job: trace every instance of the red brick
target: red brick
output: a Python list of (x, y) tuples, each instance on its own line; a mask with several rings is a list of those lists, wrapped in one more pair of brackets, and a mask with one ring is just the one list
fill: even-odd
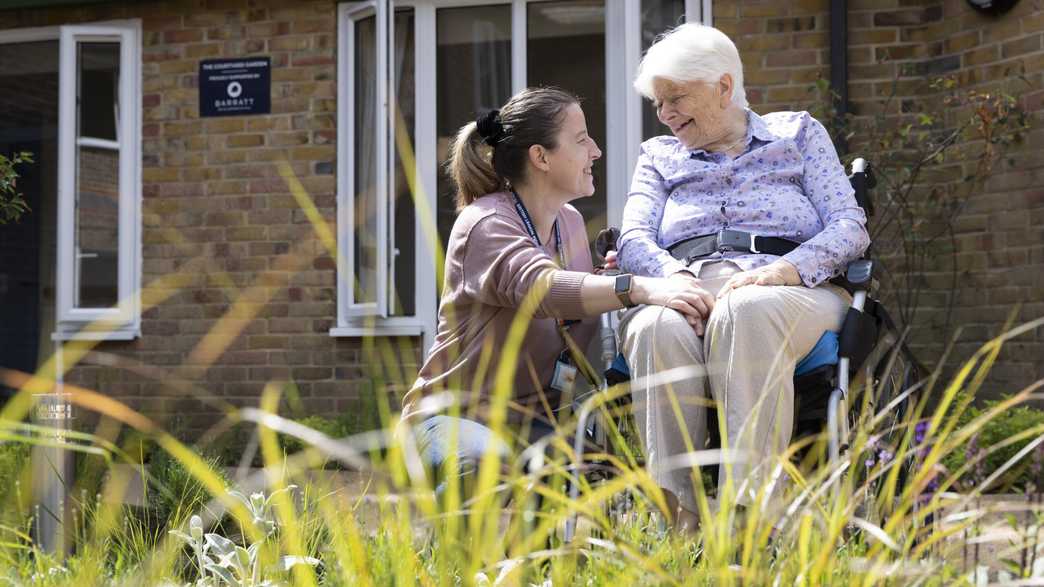
[(227, 137), (226, 144), (228, 148), (256, 147), (264, 145), (265, 141), (264, 135), (258, 134), (240, 134)]
[(964, 53), (963, 58), (963, 63), (965, 67), (980, 65), (994, 61), (999, 58), (999, 48), (995, 45), (980, 48)]
[(168, 30), (163, 33), (163, 42), (167, 44), (177, 44), (198, 42), (203, 40), (203, 32), (197, 29), (180, 29), (176, 30)]
[(1001, 53), (1003, 58), (1006, 59), (1013, 57), (1040, 50), (1041, 48), (1041, 33), (1029, 36), (1001, 44)]
[(769, 67), (786, 67), (816, 65), (818, 60), (816, 51), (810, 50), (790, 50), (771, 53), (766, 56), (766, 65)]

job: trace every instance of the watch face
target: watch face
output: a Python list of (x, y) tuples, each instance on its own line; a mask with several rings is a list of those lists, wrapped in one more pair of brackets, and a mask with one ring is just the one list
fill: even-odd
[(615, 282), (615, 291), (619, 294), (624, 293), (628, 293), (631, 288), (631, 274), (624, 274), (619, 276), (618, 276)]
[(1009, 10), (1017, 4), (1018, 0), (967, 0), (970, 5), (978, 11), (986, 14), (995, 15), (1003, 14)]

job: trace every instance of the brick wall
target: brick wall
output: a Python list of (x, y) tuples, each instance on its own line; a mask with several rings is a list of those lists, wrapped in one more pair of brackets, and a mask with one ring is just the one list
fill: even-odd
[[(118, 398), (149, 414), (177, 416), (179, 429), (188, 436), (218, 416), (221, 404), (256, 405), (265, 383), (294, 381), (306, 412), (333, 415), (353, 408), (360, 393), (370, 391), (370, 370), (361, 339), (334, 339), (327, 334), (336, 319), (336, 276), (333, 263), (278, 172), (276, 162), (286, 159), (330, 226), (335, 224), (337, 6), (333, 1), (199, 0), (178, 2), (125, 2), (73, 8), (0, 11), (0, 29), (140, 17), (143, 31), (143, 236), (142, 263), (145, 309), (142, 316), (142, 337), (127, 343), (103, 343), (95, 349), (104, 355), (91, 357), (69, 375), (71, 381)], [(199, 119), (197, 67), (202, 58), (270, 56), (272, 61), (272, 113), (267, 115)], [(418, 359), (406, 350), (397, 360), (408, 373)], [(120, 367), (95, 365), (91, 362), (110, 362)]]
[[(962, 88), (986, 92), (1008, 91), (1023, 96), (1021, 105), (1029, 114), (1030, 129), (1022, 143), (1010, 146), (983, 187), (956, 192), (967, 195), (953, 225), (954, 237), (939, 244), (937, 261), (923, 276), (924, 293), (911, 335), (912, 344), (928, 365), (935, 365), (959, 326), (963, 330), (956, 339), (950, 366), (970, 356), (985, 342), (1001, 332), (1004, 321), (1013, 315), (1018, 323), (1044, 316), (1044, 207), (1044, 90), (1044, 15), (1039, 0), (1023, 0), (1009, 13), (996, 17), (981, 16), (963, 0), (921, 1), (849, 0), (849, 27), (850, 93), (853, 111), (866, 117), (879, 111), (881, 98), (894, 91), (895, 114), (910, 117), (924, 111), (942, 120), (941, 128), (952, 128), (972, 115), (968, 108), (944, 108), (940, 93), (928, 86), (927, 79), (953, 75)], [(1003, 351), (987, 382), (986, 393), (1014, 392), (1044, 376), (1044, 330), (1021, 336)], [(972, 132), (948, 160), (925, 176), (936, 185), (946, 185), (972, 174), (983, 141)], [(956, 289), (952, 288), (954, 274), (947, 262), (955, 253)]]
[(736, 0), (716, 0), (713, 4), (714, 25), (732, 38), (740, 52), (744, 65), (744, 74), (748, 100), (752, 109), (762, 113), (780, 110), (803, 109), (816, 95), (811, 91), (817, 79), (829, 77), (829, 0), (801, 0), (792, 2)]
[[(958, 327), (962, 328), (951, 357), (951, 367), (1001, 332), (1003, 323), (1020, 303), (1016, 320), (1022, 322), (1044, 316), (1044, 231), (1039, 227), (1044, 219), (1044, 89), (1044, 14), (1039, 0), (1022, 0), (1010, 13), (994, 18), (978, 14), (963, 0), (848, 0), (849, 94), (852, 112), (864, 121), (882, 111), (882, 100), (894, 92), (890, 115), (913, 120), (920, 111), (941, 116), (943, 129), (971, 115), (967, 110), (943, 111), (940, 94), (929, 87), (929, 79), (947, 75), (955, 76), (963, 88), (984, 92), (1002, 90), (1020, 93), (1032, 127), (1022, 143), (1010, 147), (985, 186), (968, 197), (954, 225), (954, 244), (941, 243), (936, 259), (945, 260), (956, 254), (956, 289), (951, 291), (954, 273), (940, 262), (924, 274), (919, 309), (912, 326), (911, 341), (922, 360), (931, 367), (937, 363)], [(818, 99), (812, 88), (817, 77), (829, 78), (829, 0), (805, 0), (794, 2), (715, 0), (715, 25), (734, 39), (743, 57), (748, 95), (752, 108), (759, 112), (811, 108)], [(1044, 377), (1044, 331), (1025, 334), (1005, 348), (986, 385), (987, 393), (1011, 392)], [(935, 185), (945, 185), (971, 173), (981, 142), (969, 135), (949, 162), (925, 175)], [(851, 146), (854, 153), (868, 148), (855, 136)]]

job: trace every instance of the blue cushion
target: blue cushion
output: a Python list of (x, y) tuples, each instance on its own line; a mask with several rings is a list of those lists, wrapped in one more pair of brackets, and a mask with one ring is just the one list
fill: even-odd
[(630, 375), (629, 368), (623, 355), (618, 353), (611, 366), (610, 369), (615, 371), (624, 378), (629, 379)]
[[(825, 365), (836, 365), (838, 361), (838, 332), (827, 331), (821, 337), (813, 349), (796, 365), (795, 376), (803, 375)], [(629, 378), (629, 368), (622, 354), (618, 354), (610, 368), (625, 378)]]
[(838, 362), (838, 352), (839, 348), (838, 337), (838, 333), (830, 331), (826, 331), (821, 337), (815, 346), (795, 367), (795, 376), (800, 376), (826, 365), (836, 365)]

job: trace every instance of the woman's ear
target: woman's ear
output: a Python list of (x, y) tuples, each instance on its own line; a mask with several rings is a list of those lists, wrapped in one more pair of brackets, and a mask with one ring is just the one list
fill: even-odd
[(734, 87), (733, 84), (733, 80), (730, 74), (726, 73), (721, 76), (718, 86), (720, 93), (720, 102), (719, 104), (722, 109), (726, 109), (731, 100)]
[(547, 150), (542, 145), (534, 144), (529, 147), (528, 152), (529, 160), (532, 165), (543, 172), (548, 172), (550, 169), (550, 165), (547, 154)]

